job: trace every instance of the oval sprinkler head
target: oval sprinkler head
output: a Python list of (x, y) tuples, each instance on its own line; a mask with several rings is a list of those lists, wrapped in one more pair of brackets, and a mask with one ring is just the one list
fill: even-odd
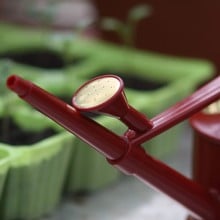
[(98, 77), (91, 80), (85, 84), (81, 87), (79, 89), (75, 94), (73, 98), (73, 103), (74, 107), (81, 111), (87, 111), (100, 109), (107, 102), (111, 102), (111, 101), (116, 95), (122, 91), (123, 87), (123, 82), (118, 78), (114, 77), (110, 75), (106, 75), (105, 77)]
[(124, 84), (121, 78), (117, 76), (113, 75), (104, 75), (94, 78), (83, 85), (76, 91), (72, 99), (72, 103), (74, 107), (78, 110), (82, 112), (91, 112), (102, 113), (113, 116), (118, 118), (126, 124), (129, 128), (139, 132), (143, 132), (151, 128), (152, 128), (152, 124), (144, 115), (140, 113), (130, 106), (128, 104), (123, 90), (124, 88)]

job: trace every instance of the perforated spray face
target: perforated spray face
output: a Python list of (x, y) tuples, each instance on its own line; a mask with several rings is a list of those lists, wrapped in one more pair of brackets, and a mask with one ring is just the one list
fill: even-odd
[(86, 84), (78, 90), (73, 99), (73, 105), (81, 109), (87, 109), (94, 108), (97, 106), (101, 105), (111, 99), (120, 89), (121, 85), (120, 81), (116, 78), (111, 76), (106, 76), (104, 77), (95, 79)]
[(211, 104), (205, 108), (203, 112), (207, 114), (220, 114), (220, 100), (218, 101), (217, 101)]

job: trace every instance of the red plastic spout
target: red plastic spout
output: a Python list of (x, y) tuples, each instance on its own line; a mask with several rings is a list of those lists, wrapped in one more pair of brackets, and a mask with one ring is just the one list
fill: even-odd
[(44, 114), (89, 144), (94, 148), (105, 156), (111, 164), (128, 174), (132, 174), (146, 183), (163, 192), (182, 204), (192, 212), (197, 217), (207, 220), (220, 220), (220, 206), (219, 202), (212, 194), (196, 183), (185, 177), (166, 165), (149, 156), (139, 144), (145, 141), (164, 131), (190, 116), (215, 100), (219, 99), (220, 89), (220, 76), (195, 93), (183, 101), (174, 106), (152, 119), (153, 123), (153, 128), (138, 136), (131, 140), (127, 137), (120, 137), (88, 118), (81, 115), (76, 109), (60, 100), (32, 83), (14, 75), (9, 77), (7, 81), (7, 86), (16, 93), (23, 99)]

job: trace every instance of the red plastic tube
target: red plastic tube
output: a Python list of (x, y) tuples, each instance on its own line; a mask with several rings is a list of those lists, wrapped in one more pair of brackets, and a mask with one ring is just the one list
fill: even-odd
[(145, 153), (142, 147), (138, 146), (131, 146), (129, 151), (124, 157), (119, 160), (112, 161), (108, 160), (110, 163), (122, 171), (127, 174), (134, 175), (143, 182), (160, 191), (164, 193), (180, 203), (190, 211), (193, 216), (200, 219), (201, 218), (205, 220), (220, 220), (220, 206), (219, 201), (210, 194), (207, 189), (203, 188), (202, 186), (191, 180), (182, 175), (165, 164), (155, 159), (149, 155)]
[(7, 86), (16, 93), (23, 99), (44, 114), (71, 132), (79, 137), (105, 156), (111, 164), (115, 166), (125, 173), (134, 175), (146, 183), (163, 192), (182, 204), (192, 212), (197, 217), (207, 220), (220, 220), (220, 206), (219, 201), (215, 198), (206, 190), (201, 186), (180, 174), (171, 168), (147, 155), (139, 143), (162, 132), (172, 126), (185, 119), (205, 106), (219, 98), (219, 90), (220, 78), (216, 79), (188, 98), (153, 119), (154, 123), (154, 127), (145, 133), (131, 140), (126, 137), (120, 137), (93, 121), (81, 115), (78, 111), (32, 83), (14, 75), (9, 77), (7, 81)]

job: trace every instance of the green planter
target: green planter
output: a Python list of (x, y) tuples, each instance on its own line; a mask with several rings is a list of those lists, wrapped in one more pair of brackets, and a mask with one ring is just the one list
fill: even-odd
[(33, 219), (38, 218), (46, 213), (50, 213), (58, 203), (62, 194), (64, 184), (68, 168), (69, 158), (71, 154), (73, 138), (72, 135), (65, 133), (61, 133), (31, 146), (24, 146), (14, 147), (5, 145), (5, 148), (10, 150), (14, 156), (12, 156), (4, 189), (1, 196), (0, 215), (0, 219)]
[[(119, 179), (120, 175), (119, 171), (114, 168), (109, 164), (107, 163), (106, 158), (101, 155), (89, 146), (80, 140), (75, 138), (75, 150), (70, 163), (70, 169), (69, 171), (65, 190), (68, 192), (87, 191), (96, 190), (113, 183)], [(97, 117), (97, 121), (115, 132), (122, 133), (125, 128), (120, 122), (110, 118), (102, 117)]]
[(4, 191), (5, 183), (9, 167), (11, 159), (13, 158), (12, 153), (8, 148), (3, 145), (0, 145), (0, 198), (1, 198)]
[[(7, 176), (7, 183), (2, 194), (1, 201), (2, 219), (31, 219), (49, 212), (56, 206), (63, 190), (70, 192), (98, 189), (116, 181), (120, 176), (119, 172), (110, 166), (103, 157), (93, 150), (83, 142), (71, 135), (65, 133), (62, 129), (20, 100), (14, 94), (10, 93), (1, 97), (0, 110), (0, 117), (4, 116), (7, 105), (8, 113), (18, 126), (29, 131), (34, 131), (38, 132), (46, 128), (51, 128), (59, 134), (30, 146), (25, 146), (17, 148), (6, 146), (11, 151), (16, 152), (19, 156), (12, 160)], [(11, 62), (8, 68), (8, 73), (15, 73), (30, 80), (59, 97), (65, 97), (70, 101), (73, 93), (82, 83), (95, 76), (106, 73), (118, 74), (124, 79), (126, 87), (127, 78), (137, 79), (148, 82), (157, 84), (156, 89), (137, 90), (136, 88), (126, 88), (126, 93), (130, 104), (151, 118), (191, 93), (198, 85), (211, 77), (214, 72), (213, 64), (203, 60), (180, 58), (149, 52), (144, 52), (120, 47), (93, 40), (75, 38), (68, 42), (68, 58), (83, 59), (75, 65), (71, 64), (61, 68), (49, 69), (41, 68), (15, 62)], [(60, 33), (42, 32), (4, 24), (0, 24), (0, 38), (2, 42), (0, 49), (0, 54), (11, 53), (15, 54), (37, 51), (49, 51), (63, 57), (63, 46), (70, 36)], [(171, 152), (178, 144), (178, 138), (181, 133), (181, 126), (177, 126), (145, 144), (146, 149), (156, 156), (161, 157)], [(106, 127), (119, 134), (123, 134), (127, 128), (116, 119), (100, 116), (95, 119)], [(2, 65), (7, 65), (8, 60), (0, 58), (0, 70)], [(23, 205), (28, 202), (28, 207)], [(36, 185), (36, 179), (40, 181)], [(18, 188), (18, 181), (21, 188)], [(16, 111), (13, 110), (16, 105)], [(14, 37), (16, 33), (16, 41)]]

